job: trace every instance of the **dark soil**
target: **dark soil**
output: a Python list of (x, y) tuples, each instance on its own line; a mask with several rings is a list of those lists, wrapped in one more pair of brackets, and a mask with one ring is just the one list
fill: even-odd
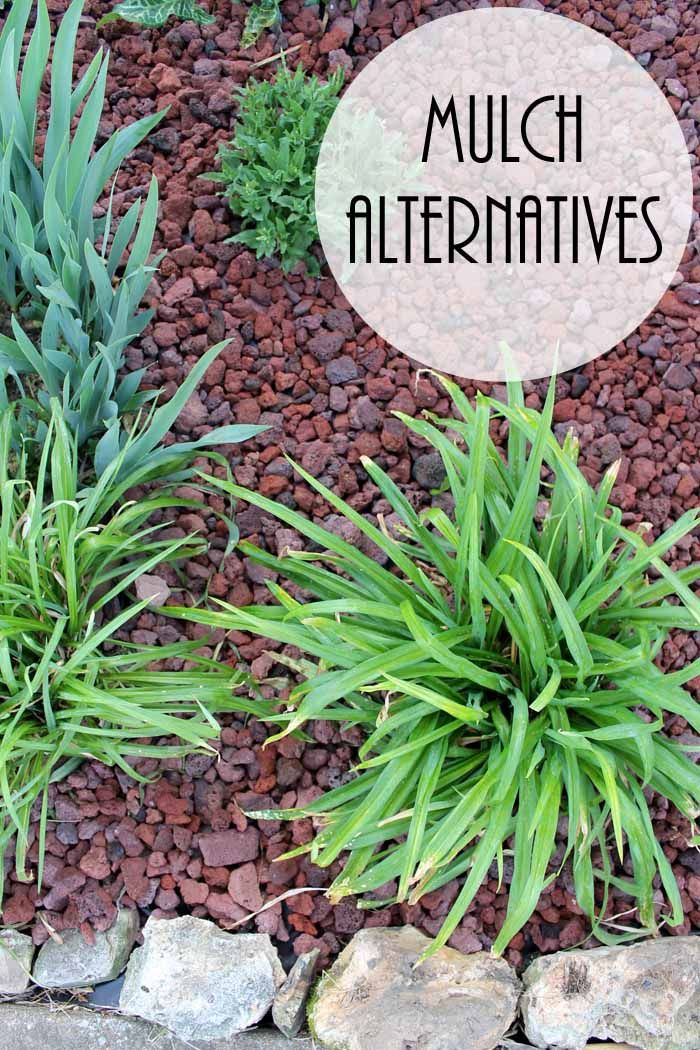
[[(285, 0), (281, 32), (266, 33), (259, 49), (238, 53), (245, 6), (212, 0), (218, 23), (204, 29), (190, 23), (152, 32), (117, 22), (98, 34), (93, 25), (106, 6), (89, 2), (78, 65), (81, 71), (105, 39), (112, 51), (103, 134), (156, 108), (171, 107), (161, 126), (124, 166), (115, 205), (123, 210), (157, 173), (161, 195), (160, 246), (169, 250), (150, 292), (158, 314), (149, 332), (127, 355), (129, 369), (149, 365), (149, 380), (171, 394), (203, 350), (225, 337), (231, 340), (176, 425), (177, 439), (232, 421), (267, 423), (273, 428), (255, 442), (228, 450), (235, 478), (338, 529), (341, 524), (326, 504), (295, 476), (282, 454), (290, 454), (365, 514), (388, 509), (359, 465), (362, 454), (376, 459), (421, 507), (440, 478), (433, 459), (391, 412), (450, 411), (435, 382), (384, 343), (352, 312), (332, 279), (290, 275), (225, 241), (237, 224), (201, 174), (213, 168), (217, 143), (230, 137), (237, 111), (233, 89), (252, 76), (270, 76), (276, 65), (253, 66), (284, 46), (302, 46), (288, 61), (324, 75), (338, 62), (356, 71), (395, 38), (435, 17), (488, 3), (360, 0), (354, 12), (343, 2), (324, 27), (316, 8)], [(183, 762), (141, 763), (157, 779), (143, 789), (121, 774), (91, 761), (53, 790), (44, 888), (20, 885), (9, 872), (2, 921), (29, 928), (38, 944), (54, 930), (80, 925), (86, 935), (111, 923), (117, 901), (163, 917), (188, 911), (229, 925), (290, 888), (307, 888), (268, 909), (243, 928), (269, 932), (288, 958), (318, 945), (324, 966), (360, 926), (411, 922), (434, 934), (457, 892), (456, 882), (423, 899), (420, 906), (360, 912), (351, 899), (333, 908), (320, 891), (335, 873), (317, 870), (304, 859), (272, 863), (282, 852), (312, 837), (311, 821), (252, 823), (241, 811), (273, 803), (291, 807), (338, 783), (352, 762), (356, 737), (321, 722), (312, 727), (313, 745), (288, 739), (263, 750), (264, 726), (229, 721), (221, 736), (219, 763), (198, 755)], [(700, 263), (695, 246), (700, 227), (697, 221), (680, 273), (655, 312), (626, 341), (597, 361), (557, 380), (556, 430), (561, 436), (572, 427), (580, 438), (583, 470), (594, 485), (610, 462), (622, 458), (614, 497), (629, 522), (650, 521), (657, 532), (698, 502), (700, 429)], [(694, 1), (569, 2), (493, 4), (545, 8), (593, 27), (632, 51), (666, 92), (697, 160), (700, 113), (700, 14)], [(172, 522), (174, 528), (208, 532), (211, 550), (185, 567), (187, 589), (242, 604), (266, 598), (261, 569), (225, 549), (213, 498), (197, 513)], [(512, 963), (584, 941), (587, 932), (566, 870), (541, 898), (537, 912), (506, 953)], [(676, 871), (687, 915), (679, 934), (700, 928), (700, 851), (687, 845), (690, 828), (661, 800), (653, 811), (656, 833)], [(467, 953), (490, 946), (505, 916), (508, 871), (503, 888), (489, 878), (450, 943)], [(242, 508), (236, 517), (243, 537), (277, 551), (289, 543), (290, 535), (255, 510)], [(266, 642), (234, 634), (231, 655), (263, 678), (276, 670)], [(677, 634), (661, 654), (664, 668), (678, 668), (700, 653), (700, 635)], [(133, 640), (170, 642), (180, 628), (151, 613), (144, 613), (132, 631)], [(688, 538), (673, 551), (674, 565), (700, 561), (700, 540)], [(526, 385), (528, 405), (541, 405), (546, 384)], [(691, 740), (686, 724), (676, 717), (668, 725), (670, 734)], [(613, 898), (610, 913), (627, 912), (629, 900)], [(54, 14), (65, 10), (64, 0), (52, 0)]]

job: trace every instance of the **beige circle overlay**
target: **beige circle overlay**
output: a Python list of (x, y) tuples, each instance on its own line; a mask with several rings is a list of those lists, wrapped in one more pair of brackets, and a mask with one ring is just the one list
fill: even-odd
[(323, 139), (316, 176), (316, 213), (323, 250), (341, 289), (361, 317), (395, 348), (426, 365), (461, 377), (497, 381), (512, 376), (534, 379), (580, 366), (610, 349), (636, 328), (656, 305), (673, 278), (683, 254), (692, 217), (692, 176), (683, 132), (659, 88), (633, 57), (600, 34), (563, 17), (529, 10), (483, 9), (447, 16), (416, 29), (373, 58), (345, 91)]

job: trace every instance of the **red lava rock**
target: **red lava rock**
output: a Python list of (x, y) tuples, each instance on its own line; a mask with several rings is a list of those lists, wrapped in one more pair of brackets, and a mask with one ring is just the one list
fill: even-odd
[(176, 70), (165, 64), (159, 63), (154, 67), (149, 76), (149, 78), (157, 87), (161, 93), (174, 92), (179, 91), (182, 86), (182, 82)]
[(254, 911), (262, 907), (263, 901), (259, 886), (258, 875), (254, 864), (248, 863), (234, 869), (228, 882), (228, 893), (235, 902), (248, 911)]
[(35, 906), (29, 897), (26, 891), (17, 890), (14, 894), (4, 901), (2, 913), (3, 924), (7, 926), (20, 926), (32, 921), (35, 914)]
[(126, 891), (131, 899), (140, 907), (147, 907), (154, 899), (156, 891), (156, 885), (154, 881), (146, 877), (147, 860), (143, 858), (125, 858), (120, 865)]
[(193, 208), (192, 201), (189, 195), (175, 191), (170, 193), (165, 199), (162, 204), (162, 213), (164, 220), (172, 222), (181, 230), (188, 224), (193, 212)]
[(335, 356), (345, 343), (345, 337), (342, 332), (334, 331), (336, 332), (321, 332), (310, 340), (308, 346), (311, 353), (322, 363), (329, 361)]
[(178, 341), (177, 328), (175, 324), (171, 323), (159, 323), (154, 326), (153, 337), (158, 346), (164, 348), (176, 345)]
[(665, 42), (665, 38), (662, 33), (654, 31), (641, 32), (634, 36), (630, 45), (630, 50), (632, 54), (637, 55), (647, 51), (652, 52), (657, 50), (663, 46)]
[(321, 54), (327, 54), (332, 51), (343, 47), (347, 44), (353, 34), (355, 28), (352, 18), (336, 18), (330, 28), (321, 39), (319, 43), (319, 50)]
[(244, 832), (231, 830), (215, 833), (199, 835), (199, 848), (206, 865), (213, 867), (238, 864), (253, 860), (258, 856), (259, 848), (259, 831), (253, 827), (248, 827)]
[(104, 847), (94, 847), (79, 861), (79, 868), (86, 875), (92, 878), (99, 880), (106, 878), (111, 872), (111, 866), (107, 858), (107, 854)]
[(220, 280), (216, 270), (210, 267), (197, 267), (192, 270), (192, 276), (194, 284), (198, 291), (204, 292), (211, 288), (219, 285)]
[(219, 893), (211, 892), (208, 897), (207, 902), (207, 908), (211, 916), (216, 919), (225, 920), (231, 922), (237, 922), (246, 917), (247, 911), (234, 902), (229, 893)]
[(173, 890), (162, 889), (156, 894), (155, 901), (158, 908), (167, 911), (175, 911), (180, 903), (180, 896)]
[(56, 800), (54, 808), (56, 819), (61, 821), (76, 822), (80, 820), (83, 814), (79, 805), (68, 798), (64, 796), (59, 796)]
[(181, 883), (179, 889), (184, 903), (190, 905), (197, 905), (205, 903), (210, 893), (209, 887), (204, 883), (188, 878)]
[(190, 231), (193, 241), (197, 246), (204, 246), (214, 240), (216, 233), (216, 226), (209, 212), (201, 209), (195, 211), (189, 224)]
[(166, 306), (172, 306), (189, 298), (193, 295), (194, 289), (192, 278), (188, 276), (178, 279), (164, 294), (163, 301)]
[(202, 402), (196, 393), (193, 393), (185, 403), (175, 424), (175, 428), (182, 433), (189, 433), (193, 427), (201, 426), (208, 421), (208, 413), (206, 407)]
[(54, 883), (49, 891), (43, 895), (42, 905), (46, 910), (62, 910), (66, 908), (72, 895), (84, 886), (87, 880), (85, 872), (69, 866), (63, 869), (60, 876)]
[(449, 946), (465, 954), (469, 954), (481, 951), (483, 947), (481, 940), (473, 931), (458, 928), (448, 941)]

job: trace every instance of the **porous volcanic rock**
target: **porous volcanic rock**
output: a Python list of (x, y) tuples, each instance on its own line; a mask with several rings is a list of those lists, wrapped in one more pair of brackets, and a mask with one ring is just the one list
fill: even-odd
[(144, 945), (132, 953), (120, 999), (120, 1009), (166, 1027), (182, 1039), (222, 1039), (230, 1037), (258, 1023), (269, 1010), (285, 975), (269, 936), (261, 934), (228, 934), (209, 922), (189, 915), (170, 920), (149, 919), (144, 928)]
[(34, 980), (40, 986), (49, 989), (69, 989), (87, 987), (112, 980), (123, 971), (139, 930), (139, 917), (136, 910), (123, 908), (119, 912), (113, 925), (107, 931), (94, 933), (94, 943), (86, 942), (79, 930), (69, 930), (61, 936), (62, 944), (49, 938), (39, 952), (34, 969)]
[(31, 966), (34, 953), (34, 948), (31, 937), (12, 929), (0, 929), (0, 995), (13, 995), (26, 991), (31, 981)]
[(484, 952), (465, 957), (454, 949), (444, 947), (416, 967), (419, 958), (431, 941), (410, 925), (393, 929), (364, 929), (357, 934), (320, 982), (309, 1011), (311, 1033), (329, 1050), (404, 1050), (408, 1046), (420, 1046), (422, 1050), (492, 1050), (496, 1047), (515, 1020), (520, 984), (509, 964)]
[(520, 1002), (526, 1036), (536, 1047), (545, 1048), (555, 1045), (563, 1050), (581, 1050), (591, 1038), (629, 1043), (641, 1050), (697, 1050), (700, 1044), (700, 936), (649, 940), (630, 946), (615, 946), (558, 953), (536, 959), (523, 974), (524, 994)]

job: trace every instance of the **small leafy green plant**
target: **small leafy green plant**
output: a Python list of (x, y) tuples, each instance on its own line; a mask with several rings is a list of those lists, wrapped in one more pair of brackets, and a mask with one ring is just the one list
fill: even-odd
[[(298, 474), (379, 549), (379, 560), (278, 503), (222, 480), (218, 487), (296, 528), (316, 549), (275, 557), (246, 543), (245, 554), (297, 585), (308, 598), (302, 602), (279, 584), (268, 583), (277, 605), (179, 612), (197, 621), (273, 639), (302, 652), (302, 659), (276, 654), (304, 679), (291, 692), (287, 710), (274, 714), (283, 736), (318, 718), (359, 726), (367, 731), (353, 779), (302, 809), (256, 815), (280, 819), (314, 815), (321, 825), (313, 843), (298, 848), (323, 868), (348, 855), (329, 892), (334, 902), (349, 894), (366, 895), (370, 907), (374, 890), (394, 882), (398, 901), (412, 902), (459, 876), (464, 883), (430, 951), (449, 940), (494, 862), (503, 880), (505, 858), (513, 859), (508, 911), (493, 948), (500, 954), (532, 914), (542, 891), (570, 860), (578, 902), (602, 941), (621, 940), (658, 929), (656, 886), (663, 887), (669, 906), (662, 919), (673, 926), (683, 922), (682, 900), (670, 865), (655, 835), (646, 794), (658, 791), (692, 822), (700, 810), (700, 771), (663, 732), (664, 712), (674, 713), (700, 730), (700, 707), (682, 686), (700, 673), (700, 661), (666, 675), (654, 663), (671, 629), (698, 630), (700, 601), (693, 589), (700, 575), (698, 564), (674, 573), (663, 557), (700, 523), (700, 509), (690, 510), (655, 541), (621, 525), (621, 511), (609, 503), (617, 468), (610, 468), (595, 492), (577, 466), (577, 442), (569, 435), (561, 448), (551, 432), (554, 383), (542, 414), (524, 406), (521, 389), (513, 384), (508, 406), (480, 394), (474, 408), (455, 384), (443, 379), (461, 419), (416, 419), (399, 414), (406, 427), (440, 453), (452, 510), (433, 507), (419, 514), (386, 473), (368, 459), (363, 465), (399, 523), (374, 525), (300, 467)], [(613, 934), (605, 922), (612, 889), (622, 892), (636, 908), (635, 922)], [(489, 434), (491, 418), (509, 423), (507, 452), (504, 459)], [(566, 818), (565, 858), (554, 860), (561, 814)]]
[(319, 262), (309, 249), (318, 237), (314, 208), (314, 176), (322, 138), (336, 106), (344, 72), (340, 68), (324, 83), (314, 76), (307, 78), (301, 66), (293, 73), (283, 66), (272, 81), (252, 82), (240, 90), (240, 111), (233, 142), (220, 147), (221, 172), (208, 173), (205, 177), (223, 185), (222, 192), (234, 213), (242, 218), (242, 230), (230, 239), (252, 248), (258, 257), (279, 255), (283, 269), (289, 270), (302, 259), (311, 273), (319, 272)]
[(215, 18), (194, 0), (121, 0), (110, 12), (99, 20), (98, 27), (106, 23), (120, 19), (149, 27), (159, 27), (173, 17), (181, 21), (192, 21), (205, 25), (215, 23)]
[[(40, 855), (43, 851), (48, 811), (47, 785), (71, 773), (86, 757), (117, 765), (140, 781), (132, 763), (142, 756), (160, 757), (208, 749), (219, 729), (212, 712), (242, 709), (246, 700), (232, 695), (242, 676), (228, 666), (195, 654), (198, 643), (181, 642), (164, 647), (120, 643), (114, 636), (149, 603), (132, 597), (135, 580), (155, 567), (195, 556), (207, 547), (204, 538), (164, 539), (154, 518), (175, 507), (200, 509), (198, 503), (175, 497), (168, 486), (134, 501), (125, 496), (140, 472), (125, 470), (129, 447), (119, 452), (94, 484), (81, 481), (77, 444), (61, 417), (60, 405), (55, 401), (37, 469), (28, 445), (15, 454), (18, 439), (13, 412), (7, 408), (0, 418), (0, 893), (3, 862), (10, 840), (16, 840), (15, 865), (21, 878), (29, 878), (26, 865), (30, 819), (35, 803), (40, 800)], [(151, 669), (154, 662), (171, 657), (187, 660), (187, 668), (176, 672)], [(180, 738), (178, 743), (147, 743), (148, 738)]]

